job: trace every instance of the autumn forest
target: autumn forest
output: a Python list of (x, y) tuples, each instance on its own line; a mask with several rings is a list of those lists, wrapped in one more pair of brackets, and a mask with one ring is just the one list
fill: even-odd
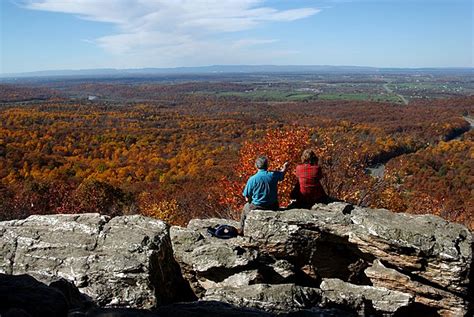
[(317, 152), (324, 172), (323, 187), (332, 198), (360, 205), (418, 214), (433, 214), (474, 228), (474, 134), (469, 122), (474, 112), (474, 96), (444, 96), (440, 98), (412, 98), (407, 106), (394, 98), (361, 100), (348, 98), (321, 99), (313, 90), (292, 94), (287, 86), (275, 92), (274, 87), (262, 93), (253, 84), (227, 81), (151, 82), (96, 82), (83, 80), (64, 83), (18, 85), (10, 83), (0, 84), (0, 220), (26, 217), (31, 214), (98, 212), (111, 215), (138, 213), (162, 219), (174, 224), (184, 224), (192, 218), (213, 216), (238, 218), (243, 204), (242, 190), (248, 177), (254, 173), (254, 158), (259, 154), (267, 154), (271, 162), (270, 168), (278, 168), (286, 161), (290, 161), (290, 172), (279, 188), (282, 206), (289, 204), (289, 194), (296, 180), (293, 173), (302, 151), (310, 146)]

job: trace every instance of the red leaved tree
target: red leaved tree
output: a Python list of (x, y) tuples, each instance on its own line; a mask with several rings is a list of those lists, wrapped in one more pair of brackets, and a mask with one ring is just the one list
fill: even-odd
[(361, 134), (358, 126), (352, 125), (346, 122), (342, 122), (332, 127), (326, 127), (308, 128), (296, 127), (279, 130), (269, 130), (260, 140), (245, 142), (240, 151), (240, 159), (235, 169), (235, 174), (233, 178), (224, 180), (226, 188), (220, 202), (238, 211), (244, 204), (242, 191), (248, 178), (256, 172), (254, 164), (257, 155), (268, 155), (270, 162), (270, 169), (278, 169), (286, 160), (291, 163), (285, 179), (279, 186), (279, 202), (283, 206), (288, 205), (290, 193), (296, 183), (295, 168), (300, 162), (300, 157), (303, 151), (308, 148), (313, 148), (317, 156), (324, 175), (322, 182), (324, 189), (330, 197), (357, 204), (366, 204), (368, 195), (374, 196), (376, 192), (376, 182), (364, 172), (366, 155), (360, 150), (365, 141), (359, 139)]
[(244, 142), (240, 151), (240, 159), (238, 164), (235, 169), (235, 173), (232, 179), (226, 179), (224, 180), (226, 190), (222, 193), (221, 203), (230, 206), (233, 210), (238, 210), (244, 205), (244, 198), (242, 194), (243, 189), (249, 177), (256, 173), (255, 160), (259, 155), (266, 155), (269, 159), (269, 170), (275, 170), (280, 168), (286, 161), (290, 162), (289, 169), (285, 178), (279, 185), (278, 190), (279, 203), (283, 206), (288, 204), (290, 193), (297, 180), (294, 171), (303, 150), (310, 146), (311, 142), (312, 129), (306, 128), (286, 128), (288, 129), (272, 130), (268, 131), (265, 136), (256, 141), (250, 141)]

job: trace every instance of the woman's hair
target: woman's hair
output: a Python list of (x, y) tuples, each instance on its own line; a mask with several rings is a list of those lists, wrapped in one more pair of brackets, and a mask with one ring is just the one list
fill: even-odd
[(308, 164), (313, 165), (318, 164), (319, 159), (318, 158), (312, 149), (307, 149), (303, 151), (301, 158), (301, 163), (304, 164)]

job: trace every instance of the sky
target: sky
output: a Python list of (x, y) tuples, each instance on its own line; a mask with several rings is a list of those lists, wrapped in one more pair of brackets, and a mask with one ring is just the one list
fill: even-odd
[(226, 0), (0, 0), (0, 74), (47, 70), (74, 69), (170, 67), (218, 65), (338, 65), (388, 67), (473, 67), (474, 41), (473, 0)]

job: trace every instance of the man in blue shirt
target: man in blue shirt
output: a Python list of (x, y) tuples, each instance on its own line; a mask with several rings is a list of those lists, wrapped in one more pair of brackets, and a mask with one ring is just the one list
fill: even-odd
[(280, 171), (268, 171), (268, 159), (265, 155), (257, 157), (255, 165), (258, 170), (257, 173), (250, 177), (244, 189), (243, 194), (247, 203), (245, 205), (241, 217), (241, 225), (242, 235), (245, 220), (247, 213), (252, 210), (278, 210), (279, 207), (277, 193), (278, 193), (277, 186), (278, 182), (283, 180), (289, 163), (286, 161)]

